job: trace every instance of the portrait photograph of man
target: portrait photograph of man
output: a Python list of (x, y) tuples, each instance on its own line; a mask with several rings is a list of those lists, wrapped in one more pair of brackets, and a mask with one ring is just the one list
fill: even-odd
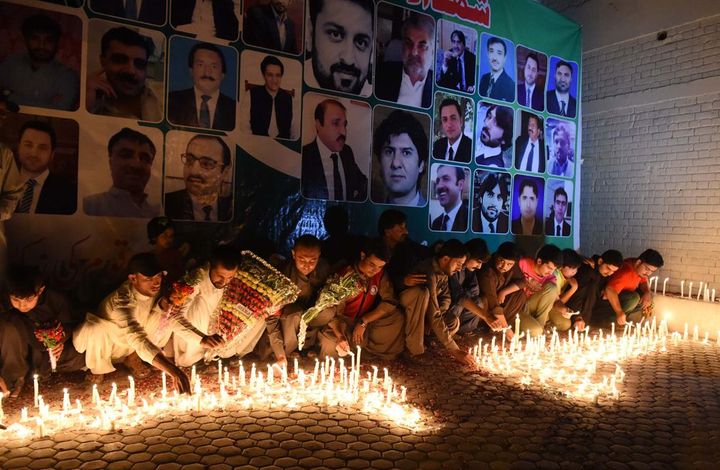
[(86, 108), (91, 113), (101, 115), (156, 122), (163, 119), (165, 38), (162, 33), (154, 31), (123, 26), (101, 20), (91, 20), (89, 29), (87, 79), (86, 83)]
[(239, 111), (239, 127), (243, 133), (282, 139), (295, 140), (299, 138), (301, 115), (300, 111), (302, 82), (302, 68), (298, 61), (279, 56), (248, 50), (242, 52), (241, 61), (243, 65), (240, 78), (242, 96)]
[(564, 180), (548, 179), (545, 190), (545, 235), (549, 236), (566, 237), (571, 235), (572, 200), (573, 188), (573, 183), (569, 181)]
[(546, 168), (546, 160), (543, 119), (538, 115), (524, 111), (519, 111), (520, 119), (516, 121), (519, 127), (516, 131), (517, 138), (515, 141), (515, 161), (514, 166), (517, 170), (536, 173), (544, 173)]
[(432, 17), (385, 3), (380, 3), (378, 7), (378, 45), (376, 59), (375, 94), (379, 99), (419, 108), (429, 108), (432, 104), (435, 33), (435, 21)]
[(77, 207), (78, 133), (78, 124), (74, 120), (22, 114), (11, 114), (0, 129), (0, 141), (6, 144), (13, 149), (19, 169), (21, 179), (25, 182), (15, 210), (15, 214), (40, 214), (69, 215), (74, 213)]
[(479, 92), (481, 96), (500, 101), (511, 102), (515, 101), (515, 67), (514, 46), (511, 41), (484, 32), (481, 36), (481, 51)]
[(11, 4), (2, 2), (0, 6), (0, 18), (3, 18), (3, 46), (0, 51), (0, 94), (10, 101), (20, 106), (29, 106), (70, 111), (78, 109), (80, 90), (79, 74), (81, 59), (82, 23), (78, 17), (51, 11)]
[(567, 177), (571, 178), (574, 174), (574, 168), (575, 162), (574, 153), (576, 138), (576, 126), (574, 122), (570, 121), (566, 121), (554, 118), (547, 118), (545, 135), (549, 136), (547, 144), (548, 149), (547, 151), (548, 157), (547, 170), (550, 175)]
[(371, 200), (375, 203), (417, 207), (426, 206), (428, 157), (429, 152), (428, 141), (428, 132), (430, 128), (430, 119), (426, 114), (418, 113), (381, 106), (375, 106), (373, 118), (373, 147)]
[(513, 187), (512, 213), (513, 215), (511, 226), (512, 233), (516, 235), (530, 235), (535, 236), (544, 234), (543, 215), (544, 185), (544, 181), (542, 178), (522, 175), (515, 175)]
[(224, 138), (216, 135), (199, 134), (177, 131), (170, 131), (167, 136), (167, 154), (165, 162), (165, 190), (164, 203), (165, 215), (171, 219), (206, 222), (226, 222), (231, 220), (233, 212), (233, 192), (234, 144), (232, 148)]
[(511, 177), (509, 173), (486, 170), (475, 170), (474, 182), (472, 222), (472, 230), (477, 233), (492, 234), (506, 234), (509, 229), (509, 221), (511, 185)]
[(165, 24), (166, 20), (166, 12), (167, 4), (166, 0), (89, 0), (90, 9), (97, 13), (159, 26)]
[(429, 207), (429, 226), (432, 231), (455, 232), (466, 232), (468, 225), (470, 184), (470, 170), (461, 166), (438, 163), (433, 163), (430, 175), (431, 180), (430, 191), (431, 197)]
[(512, 152), (513, 140), (513, 111), (511, 107), (482, 102), (478, 104), (476, 131), (475, 161), (479, 165), (501, 168), (510, 168), (513, 164), (513, 156)]
[(254, 46), (290, 54), (297, 54), (302, 52), (302, 31), (304, 2), (300, 0), (245, 0), (244, 5), (242, 38), (245, 43)]
[(547, 69), (547, 56), (539, 52), (527, 48), (523, 46), (518, 46), (516, 51), (517, 59), (517, 100), (518, 104), (538, 111), (544, 110), (544, 93), (546, 81)]
[(234, 42), (239, 35), (240, 2), (236, 0), (170, 0), (171, 10), (170, 23), (177, 30), (193, 34), (199, 39), (204, 40), (216, 38)]
[(577, 75), (578, 67), (576, 63), (563, 60), (557, 57), (551, 57), (550, 64), (550, 71), (548, 83), (548, 90), (546, 94), (547, 110), (550, 113), (566, 117), (572, 118), (576, 117), (577, 107), (576, 99), (577, 93)]
[[(163, 148), (162, 132), (158, 129), (146, 127), (123, 127), (104, 122), (96, 122), (91, 130), (81, 129), (81, 153), (80, 170), (81, 192), (87, 195), (83, 197), (83, 210), (85, 214), (93, 216), (151, 218), (161, 214), (160, 198)], [(106, 148), (101, 150), (96, 140), (99, 135), (107, 136), (105, 140)], [(82, 138), (87, 132), (87, 140)], [(104, 154), (107, 158), (97, 158)]]
[(221, 46), (205, 42), (200, 42), (178, 36), (174, 36), (170, 42), (170, 75), (168, 102), (168, 121), (175, 125), (230, 131), (235, 128), (237, 105), (236, 101), (237, 79), (237, 53), (234, 48)]
[(437, 23), (437, 43), (436, 47), (437, 61), (436, 67), (437, 73), (437, 85), (460, 92), (474, 93), (475, 89), (477, 33), (474, 29), (442, 19)]
[(304, 64), (304, 75), (306, 84), (311, 87), (367, 97), (372, 93), (372, 56), (375, 39), (374, 21), (375, 4), (373, 0), (308, 0), (307, 5), (309, 17), (306, 49), (308, 57)]
[(311, 93), (305, 95), (303, 110), (304, 116), (301, 179), (301, 191), (304, 198), (354, 202), (364, 202), (367, 198), (371, 145), (367, 136), (371, 134), (370, 124), (371, 118), (371, 111), (369, 106), (361, 102)]
[(472, 130), (474, 105), (471, 99), (439, 92), (435, 93), (435, 113), (432, 155), (434, 159), (462, 163), (470, 163), (472, 158)]

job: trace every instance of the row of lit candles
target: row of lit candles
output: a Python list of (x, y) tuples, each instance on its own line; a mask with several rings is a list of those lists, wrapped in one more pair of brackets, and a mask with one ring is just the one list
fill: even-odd
[[(709, 283), (702, 281), (700, 281), (698, 290), (696, 296), (693, 298), (693, 281), (689, 281), (687, 297), (685, 291), (685, 280), (681, 280), (680, 286), (681, 288), (680, 297), (683, 298), (694, 299), (699, 301), (701, 300), (711, 302), (715, 302), (716, 289), (709, 289)], [(657, 295), (659, 276), (653, 276), (648, 279), (648, 287)], [(664, 280), (662, 290), (662, 295), (666, 295), (666, 286), (670, 279), (668, 276)]]
[[(154, 417), (169, 413), (204, 412), (218, 409), (223, 410), (263, 408), (293, 409), (312, 404), (322, 404), (330, 406), (358, 406), (362, 412), (383, 416), (401, 426), (416, 429), (422, 426), (423, 421), (419, 411), (406, 402), (407, 388), (395, 383), (385, 367), (381, 378), (377, 366), (373, 365), (363, 374), (361, 364), (361, 350), (358, 346), (356, 353), (349, 354), (350, 368), (346, 366), (344, 359), (326, 358), (323, 362), (316, 359), (314, 370), (309, 373), (302, 369), (295, 359), (293, 370), (289, 372), (287, 366), (268, 365), (265, 375), (253, 363), (248, 373), (240, 360), (236, 375), (218, 359), (217, 387), (211, 392), (193, 366), (191, 374), (191, 395), (179, 395), (176, 390), (168, 391), (167, 376), (162, 372), (162, 387), (159, 394), (153, 393), (146, 397), (137, 397), (134, 377), (128, 377), (128, 387), (122, 391), (113, 382), (109, 396), (103, 398), (96, 384), (92, 390), (92, 405), (86, 406), (79, 400), (71, 401), (68, 389), (64, 389), (62, 406), (53, 407), (45, 401), (40, 393), (38, 377), (34, 375), (34, 413), (23, 407), (19, 422), (11, 423), (0, 435), (5, 438), (43, 436), (69, 428), (80, 429), (85, 428), (111, 430), (141, 425)], [(2, 412), (2, 394), (0, 394), (0, 422), (4, 416)]]

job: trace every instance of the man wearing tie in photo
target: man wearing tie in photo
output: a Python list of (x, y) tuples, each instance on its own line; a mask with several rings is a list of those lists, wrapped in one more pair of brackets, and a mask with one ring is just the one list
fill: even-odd
[(576, 115), (576, 99), (570, 94), (570, 90), (572, 83), (572, 66), (567, 62), (561, 60), (556, 64), (555, 79), (555, 89), (547, 91), (547, 108), (548, 112), (559, 115), (574, 118)]
[(570, 225), (565, 220), (568, 204), (568, 196), (566, 191), (561, 186), (554, 191), (552, 215), (546, 220), (545, 227), (545, 234), (549, 236), (569, 236), (571, 229)]
[(452, 47), (444, 53), (442, 66), (439, 74), (438, 85), (469, 93), (473, 93), (475, 89), (475, 72), (476, 56), (466, 48), (466, 41), (464, 33), (459, 30), (454, 30), (451, 35), (451, 39)]
[(433, 146), (433, 157), (437, 159), (466, 163), (470, 163), (472, 150), (472, 141), (464, 133), (465, 116), (460, 103), (454, 99), (446, 98), (440, 103), (440, 118), (443, 132), (445, 136), (437, 140)]
[(439, 204), (443, 209), (443, 213), (434, 219), (431, 224), (431, 230), (444, 231), (463, 232), (467, 230), (468, 208), (467, 202), (462, 200), (462, 193), (466, 178), (464, 169), (462, 167), (443, 165), (438, 165), (437, 172), (435, 190)]
[(301, 177), (302, 193), (305, 198), (360, 202), (366, 200), (368, 179), (357, 165), (351, 146), (345, 145), (348, 125), (346, 108), (338, 101), (333, 99), (326, 99), (317, 105), (314, 113), (316, 134), (317, 138), (302, 148), (302, 164)]
[(473, 211), (473, 231), (481, 233), (498, 233), (502, 234), (507, 233), (509, 225), (509, 218), (505, 207), (509, 194), (508, 189), (510, 185), (508, 178), (509, 174), (501, 174), (493, 172), (489, 172), (482, 176), (479, 186), (476, 186), (475, 193), (481, 195), (481, 204), (479, 209), (476, 205)]
[(542, 123), (538, 117), (534, 115), (529, 115), (527, 123), (527, 134), (518, 137), (515, 144), (515, 168), (522, 171), (540, 173), (544, 173), (546, 164), (545, 159), (545, 150), (544, 139), (542, 139)]
[(523, 106), (530, 107), (536, 110), (542, 111), (543, 107), (543, 93), (542, 88), (537, 86), (537, 79), (539, 64), (538, 56), (533, 52), (529, 52), (526, 58), (523, 72), (524, 80), (518, 84), (518, 104)]

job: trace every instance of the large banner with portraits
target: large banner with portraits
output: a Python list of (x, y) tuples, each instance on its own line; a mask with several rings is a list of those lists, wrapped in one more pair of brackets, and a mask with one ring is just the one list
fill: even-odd
[(389, 207), (404, 210), (412, 238), (430, 243), (440, 238), (484, 238), (492, 248), (511, 238), (530, 248), (548, 242), (571, 248), (578, 225), (577, 195), (580, 153), (581, 27), (531, 0), (22, 0), (0, 0), (0, 71), (1, 113), (0, 142), (12, 151), (26, 183), (17, 211), (6, 225), (12, 258), (44, 265), (55, 283), (100, 290), (132, 253), (149, 249), (145, 226), (150, 218), (164, 214), (178, 223), (179, 236), (199, 248), (227, 239), (267, 240), (285, 251), (301, 233), (325, 236), (323, 216), (328, 206), (341, 205), (348, 211), (351, 231), (374, 236), (378, 214)]

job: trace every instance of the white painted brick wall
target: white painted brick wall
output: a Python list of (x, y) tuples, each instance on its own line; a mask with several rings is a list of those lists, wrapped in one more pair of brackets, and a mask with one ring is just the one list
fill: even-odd
[(603, 111), (583, 115), (583, 151), (581, 217), (581, 250), (587, 254), (598, 253), (609, 248), (618, 248), (627, 256), (635, 256), (648, 247), (658, 249), (665, 258), (666, 266), (660, 273), (661, 278), (672, 277), (671, 285), (678, 289), (681, 279), (710, 282), (720, 292), (720, 88), (703, 90), (701, 95), (680, 96), (667, 100), (623, 108), (602, 107), (602, 100), (611, 97), (630, 98), (640, 93), (673, 85), (682, 87), (696, 80), (720, 76), (720, 16), (715, 16), (666, 30), (669, 37), (663, 42), (658, 42), (653, 34), (585, 53), (584, 57), (583, 101)]

